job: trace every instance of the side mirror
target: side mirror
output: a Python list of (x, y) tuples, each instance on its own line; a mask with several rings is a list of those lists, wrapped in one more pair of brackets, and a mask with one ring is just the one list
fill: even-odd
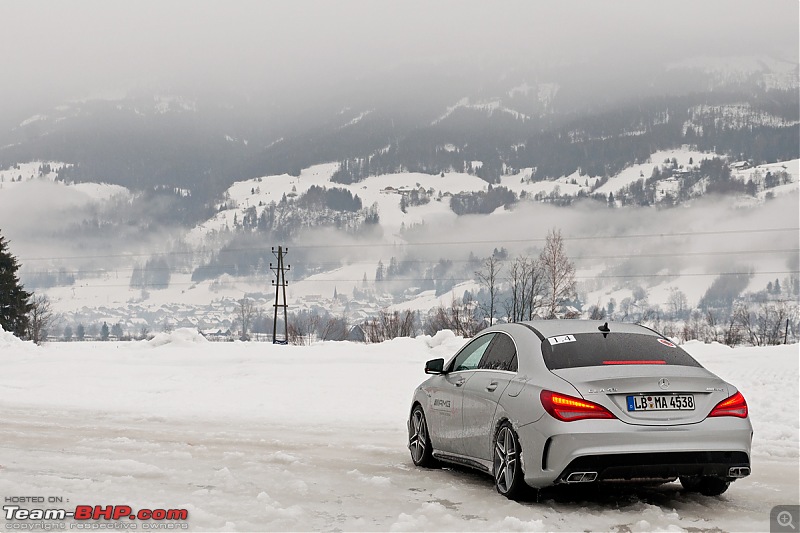
[(426, 374), (443, 374), (444, 360), (443, 358), (438, 358), (426, 362), (425, 371)]

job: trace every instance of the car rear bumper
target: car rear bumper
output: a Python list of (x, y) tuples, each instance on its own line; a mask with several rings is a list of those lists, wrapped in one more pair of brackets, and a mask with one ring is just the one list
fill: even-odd
[[(749, 420), (731, 417), (710, 418), (695, 424), (668, 426), (641, 426), (628, 424), (617, 420), (584, 420), (572, 422), (561, 422), (546, 416), (535, 423), (517, 428), (523, 448), (523, 465), (526, 483), (536, 487), (580, 480), (589, 481), (648, 478), (673, 478), (677, 476), (710, 475), (734, 478), (749, 474), (752, 430)], [(593, 473), (593, 475), (577, 476), (573, 473)], [(740, 468), (732, 474), (731, 468)]]
[[(557, 482), (574, 482), (589, 481), (585, 475), (580, 477), (576, 474), (593, 473), (591, 481), (625, 480), (663, 478), (675, 478), (679, 476), (712, 476), (735, 479), (749, 474), (750, 463), (747, 454), (742, 452), (703, 451), (705, 452), (672, 452), (616, 454), (581, 456), (572, 461), (557, 477)], [(736, 475), (731, 475), (731, 469), (736, 469)], [(746, 469), (747, 474), (741, 475), (742, 469)]]

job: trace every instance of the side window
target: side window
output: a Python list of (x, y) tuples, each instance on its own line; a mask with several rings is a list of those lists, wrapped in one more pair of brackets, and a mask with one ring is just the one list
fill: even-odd
[(473, 370), (478, 368), (479, 363), (491, 341), (495, 334), (487, 334), (479, 337), (466, 346), (456, 357), (452, 365), (451, 371)]
[(516, 349), (513, 341), (508, 335), (502, 334), (497, 334), (491, 344), (486, 351), (478, 367), (484, 369), (509, 371), (516, 372), (518, 368)]

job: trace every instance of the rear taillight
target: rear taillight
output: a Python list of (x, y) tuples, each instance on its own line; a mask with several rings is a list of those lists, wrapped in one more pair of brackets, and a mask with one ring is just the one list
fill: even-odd
[(544, 408), (550, 415), (559, 420), (566, 422), (584, 419), (612, 419), (616, 417), (605, 408), (595, 403), (578, 398), (549, 391), (543, 390), (540, 395), (541, 402)]
[(742, 418), (746, 418), (748, 414), (748, 408), (745, 400), (743, 396), (739, 391), (737, 393), (722, 401), (717, 404), (708, 416), (710, 417), (731, 416)]
[(665, 365), (667, 361), (661, 360), (607, 360), (602, 362), (604, 366), (605, 365)]

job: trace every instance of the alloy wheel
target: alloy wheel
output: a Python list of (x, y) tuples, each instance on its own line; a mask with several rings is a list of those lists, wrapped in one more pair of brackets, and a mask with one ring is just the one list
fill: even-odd
[(517, 444), (514, 434), (508, 426), (503, 426), (499, 431), (495, 442), (494, 459), (495, 480), (498, 491), (503, 494), (507, 494), (512, 490), (517, 474), (518, 467)]
[(411, 429), (409, 441), (409, 448), (411, 452), (414, 463), (418, 464), (422, 463), (425, 455), (427, 439), (427, 429), (423, 412), (419, 409), (415, 409), (411, 418)]

